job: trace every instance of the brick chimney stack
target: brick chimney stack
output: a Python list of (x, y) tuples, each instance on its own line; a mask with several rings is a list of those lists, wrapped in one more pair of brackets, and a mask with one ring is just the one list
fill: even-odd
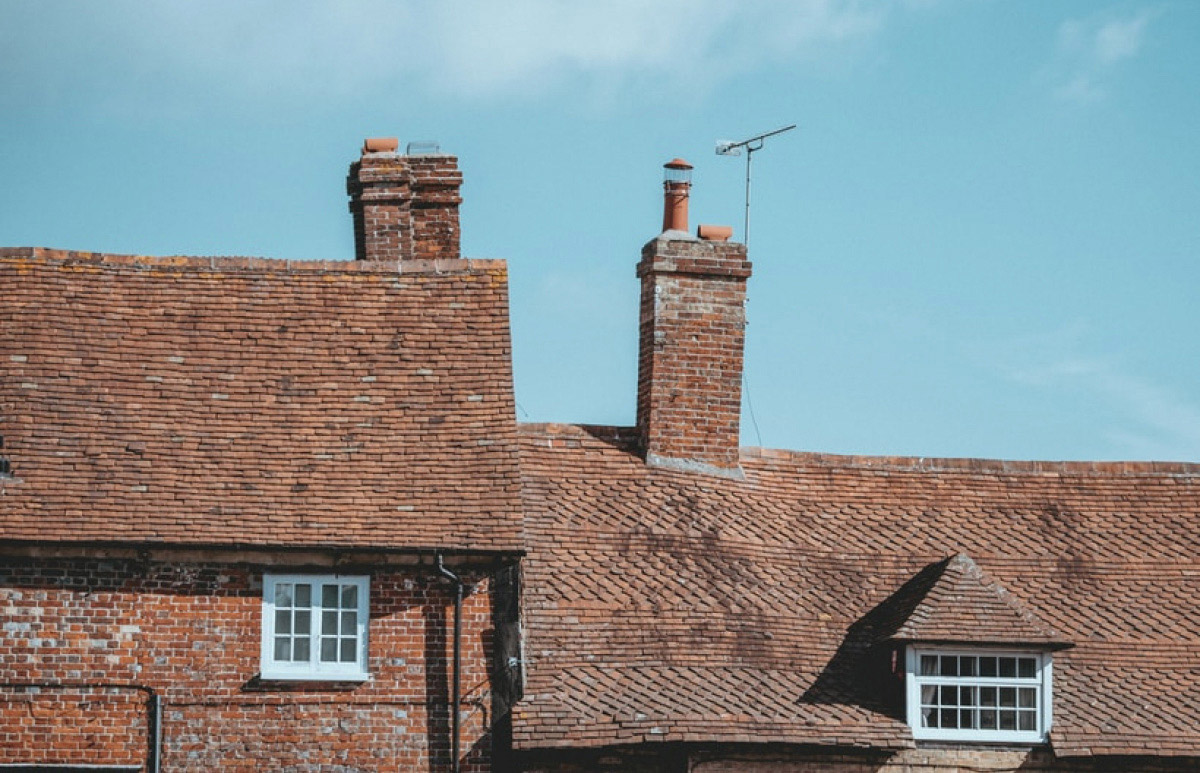
[(365, 140), (360, 160), (351, 164), (347, 184), (354, 224), (356, 259), (378, 261), (453, 258), (460, 258), (459, 204), (462, 175), (457, 168), (457, 157), (438, 153), (400, 154), (396, 138), (376, 138)]
[(668, 217), (675, 209), (679, 188), (672, 188), (670, 164), (665, 187), (664, 232), (644, 246), (637, 273), (641, 281), (637, 422), (648, 464), (740, 478), (739, 451), (741, 392), (744, 341), (746, 282), (752, 272), (744, 244), (693, 237)]

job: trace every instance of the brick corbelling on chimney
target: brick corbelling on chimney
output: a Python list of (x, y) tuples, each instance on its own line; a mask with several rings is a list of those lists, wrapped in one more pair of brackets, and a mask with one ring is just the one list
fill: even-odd
[(351, 165), (347, 181), (347, 191), (350, 196), (349, 208), (353, 216), (357, 259), (381, 261), (454, 259), (460, 257), (459, 193), (462, 182), (456, 157), (447, 155), (406, 156), (388, 152), (368, 152)]
[(646, 244), (637, 272), (642, 281), (641, 300), (637, 421), (648, 464), (739, 476), (740, 407), (745, 318), (744, 309), (746, 281), (752, 270), (743, 244), (704, 242), (680, 234), (668, 233)]

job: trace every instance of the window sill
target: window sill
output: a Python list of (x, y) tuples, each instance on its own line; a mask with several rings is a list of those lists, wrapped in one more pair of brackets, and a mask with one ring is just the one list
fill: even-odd
[(997, 745), (1020, 746), (1024, 747), (1048, 744), (1048, 734), (1037, 732), (997, 732), (984, 735), (980, 734), (920, 731), (914, 730), (913, 735), (914, 740), (920, 742), (933, 742), (951, 744), (976, 745)]
[(371, 674), (332, 674), (328, 675), (263, 672), (254, 677), (245, 685), (245, 689), (294, 689), (315, 688), (330, 690), (346, 689), (354, 689), (371, 680)]

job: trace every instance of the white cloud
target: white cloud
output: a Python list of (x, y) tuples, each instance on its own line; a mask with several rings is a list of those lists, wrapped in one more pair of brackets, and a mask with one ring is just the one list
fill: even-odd
[(1200, 460), (1200, 405), (1171, 388), (1124, 368), (1109, 358), (1076, 354), (1089, 333), (1085, 325), (1075, 324), (1057, 332), (999, 347), (998, 362), (1001, 372), (1012, 381), (1038, 390), (1054, 390), (1076, 400), (1097, 400), (1110, 410), (1097, 420), (1103, 424), (1099, 431), (1128, 458), (1153, 458), (1163, 460)]
[(1129, 19), (1113, 20), (1102, 24), (1095, 33), (1094, 42), (1094, 54), (1097, 60), (1105, 64), (1110, 64), (1136, 55), (1141, 48), (1145, 30), (1150, 17), (1149, 12), (1144, 11)]
[[(26, 13), (8, 41), (26, 49), (23, 54), (9, 50), (14, 64), (46, 56), (46, 31), (51, 29), (56, 56), (85, 49), (92, 64), (120, 62), (124, 81), (168, 91), (164, 84), (270, 96), (296, 95), (305, 98), (356, 96), (370, 89), (433, 90), (450, 99), (511, 99), (553, 91), (604, 91), (629, 81), (667, 88), (711, 83), (774, 62), (791, 61), (875, 34), (893, 5), (879, 0), (764, 0), (747, 4), (728, 0), (610, 0), (601, 3), (564, 0), (401, 2), (394, 0), (343, 0), (336, 2), (261, 0), (175, 0), (169, 3), (121, 2), (49, 2)], [(82, 60), (73, 75), (88, 77), (87, 62)]]
[(1116, 66), (1137, 56), (1142, 49), (1148, 26), (1156, 13), (1146, 8), (1130, 16), (1122, 18), (1106, 16), (1064, 21), (1059, 27), (1055, 62), (1052, 67), (1055, 95), (1061, 100), (1079, 104), (1094, 103), (1102, 100), (1107, 96), (1109, 84)]

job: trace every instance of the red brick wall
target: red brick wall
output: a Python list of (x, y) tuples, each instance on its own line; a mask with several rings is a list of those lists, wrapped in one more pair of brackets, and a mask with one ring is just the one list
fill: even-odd
[(1180, 773), (1197, 770), (1197, 758), (1139, 757), (1058, 758), (1046, 748), (1016, 748), (984, 745), (932, 747), (891, 752), (776, 745), (746, 743), (741, 745), (675, 747), (665, 744), (649, 744), (594, 750), (551, 750), (523, 755), (514, 769), (529, 773), (710, 773), (984, 773), (991, 770), (997, 773), (1128, 773)]
[[(0, 609), (4, 610), (0, 646), (0, 722), (0, 763), (144, 764), (147, 750), (147, 698), (134, 685), (156, 691), (162, 698), (163, 770), (254, 770), (277, 769), (449, 770), (450, 733), (449, 690), (452, 675), (453, 587), (426, 568), (338, 569), (343, 573), (370, 573), (369, 681), (361, 684), (263, 683), (259, 679), (262, 568), (208, 564), (142, 563), (130, 560), (3, 559), (0, 563)], [(489, 653), (493, 636), (493, 592), (487, 576), (460, 571), (474, 587), (463, 603), (463, 770), (490, 770), (490, 725), (492, 719)], [(32, 689), (29, 684), (97, 686)], [(296, 567), (272, 567), (273, 572), (304, 571)]]
[(671, 240), (660, 238), (647, 243), (637, 272), (642, 281), (640, 322), (638, 422), (649, 461), (734, 471), (738, 466), (746, 281), (750, 274), (744, 245), (693, 240)]
[(389, 261), (420, 259), (456, 259), (460, 257), (459, 192), (463, 176), (458, 170), (456, 157), (445, 155), (402, 156), (395, 153), (364, 153), (361, 159), (351, 164), (347, 185), (354, 224), (356, 258), (360, 260)]

